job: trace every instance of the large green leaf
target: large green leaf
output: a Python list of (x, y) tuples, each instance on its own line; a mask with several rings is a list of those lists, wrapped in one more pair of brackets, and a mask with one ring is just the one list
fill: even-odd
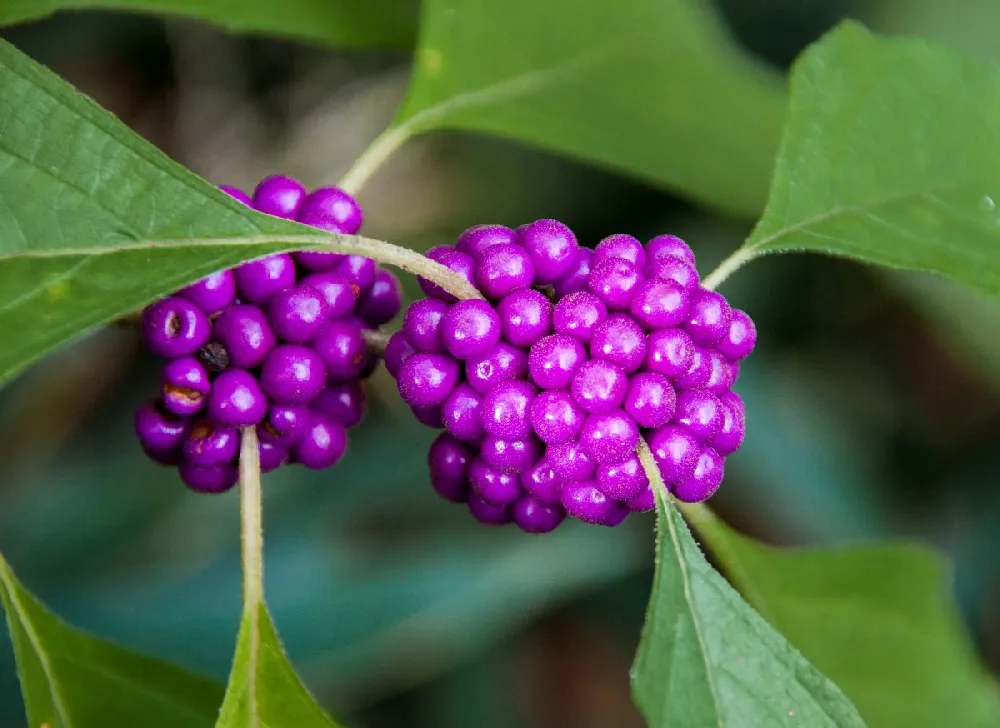
[[(707, 562), (660, 482), (656, 486), (658, 527), (655, 576), (643, 634), (633, 668), (633, 695), (650, 728), (683, 728), (767, 726), (865, 726), (854, 707), (840, 690), (758, 615)], [(655, 465), (646, 470), (656, 477)], [(642, 458), (649, 462), (648, 449)]]
[(17, 580), (7, 563), (0, 557), (0, 598), (7, 615), (7, 622), (16, 657), (29, 726), (57, 728), (109, 728), (116, 726), (163, 728), (210, 726), (214, 724), (223, 695), (222, 686), (168, 664), (135, 654), (74, 629), (47, 611)]
[(741, 252), (743, 259), (767, 252), (813, 250), (905, 269), (936, 272), (995, 295), (1000, 292), (1000, 140), (995, 130), (1000, 104), (1000, 70), (928, 40), (878, 38), (855, 23), (846, 23), (806, 52), (793, 73), (790, 107), (771, 194), (764, 216)]
[(413, 44), (419, 4), (413, 0), (287, 0), (279, 3), (268, 0), (244, 0), (240, 3), (229, 0), (4, 0), (0, 5), (0, 26), (46, 17), (61, 10), (96, 9), (178, 15), (211, 22), (234, 31), (272, 34), (347, 47), (383, 46), (408, 48)]
[(914, 544), (862, 545), (781, 549), (769, 547), (737, 534), (704, 508), (685, 509), (700, 534), (746, 599), (798, 649), (846, 692), (872, 728), (985, 728), (1000, 725), (1000, 693), (977, 659), (950, 600), (947, 569), (941, 558), (926, 548)]
[(606, 4), (573, 0), (508, 0), (502, 3), (491, 0), (425, 0), (416, 63), (410, 91), (396, 122), (401, 134), (438, 128), (463, 129), (508, 137), (638, 177), (726, 211), (756, 216), (762, 208), (784, 113), (785, 95), (782, 81), (739, 50), (707, 3), (686, 0), (621, 0), (611, 12)]

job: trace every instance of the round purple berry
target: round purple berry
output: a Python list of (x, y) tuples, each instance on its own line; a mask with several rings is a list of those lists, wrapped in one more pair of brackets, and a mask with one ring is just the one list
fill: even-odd
[(283, 344), (275, 347), (265, 359), (261, 367), (260, 380), (262, 389), (271, 400), (285, 404), (301, 404), (309, 402), (322, 390), (326, 383), (327, 374), (323, 359), (310, 347), (294, 344)]
[(143, 404), (137, 411), (134, 418), (134, 430), (143, 448), (154, 455), (179, 454), (180, 448), (188, 427), (189, 422), (187, 418), (181, 417), (165, 409), (161, 401), (157, 400), (150, 400)]
[(535, 268), (526, 251), (516, 244), (502, 244), (488, 247), (476, 267), (476, 277), (477, 287), (489, 298), (498, 300), (517, 289), (531, 287), (535, 274)]
[(360, 255), (344, 255), (333, 270), (333, 272), (348, 281), (359, 297), (364, 292), (368, 291), (374, 284), (376, 276), (377, 265), (374, 260)]
[(353, 380), (348, 382), (327, 385), (310, 403), (311, 408), (326, 415), (331, 420), (338, 423), (347, 428), (355, 427), (362, 419), (365, 409), (365, 392), (359, 380)]
[(321, 292), (317, 289), (307, 285), (300, 285), (280, 292), (271, 299), (268, 308), (268, 319), (275, 334), (286, 342), (298, 344), (306, 343), (314, 338), (329, 315), (326, 301)]
[(166, 409), (180, 416), (187, 416), (195, 414), (203, 407), (210, 388), (209, 376), (203, 365), (195, 357), (182, 357), (168, 362), (163, 369), (161, 377), (161, 389), (163, 405)]
[(481, 458), (475, 458), (469, 468), (468, 478), (473, 491), (483, 499), (490, 503), (497, 505), (506, 505), (511, 503), (521, 496), (522, 492), (517, 474), (492, 467)]
[(499, 526), (504, 525), (510, 522), (509, 506), (494, 504), (475, 494), (470, 494), (468, 501), (468, 508), (473, 517), (478, 521), (486, 525), (492, 525)]
[(207, 417), (217, 424), (234, 427), (246, 427), (254, 425), (262, 421), (267, 413), (268, 403), (256, 377), (248, 371), (241, 369), (228, 369), (218, 375), (212, 385), (206, 408)]
[(580, 247), (576, 255), (576, 261), (566, 274), (556, 281), (553, 287), (557, 297), (561, 298), (571, 293), (587, 290), (589, 278), (591, 273), (591, 261), (593, 250)]
[(252, 206), (252, 200), (246, 192), (236, 187), (228, 185), (220, 185), (218, 189), (234, 199), (248, 206)]
[(480, 417), (487, 435), (509, 440), (525, 439), (532, 431), (530, 411), (532, 403), (537, 394), (537, 390), (531, 383), (521, 380), (512, 380), (500, 384), (493, 388), (483, 397), (480, 408)]
[(689, 246), (679, 237), (672, 235), (659, 235), (649, 240), (645, 247), (647, 261), (651, 262), (661, 257), (679, 257), (689, 262), (693, 267), (696, 263), (695, 255)]
[(431, 483), (436, 492), (444, 499), (453, 502), (463, 502), (468, 498), (469, 482), (468, 477), (473, 455), (471, 450), (446, 433), (442, 433), (433, 442), (428, 453), (428, 461)]
[(215, 494), (225, 492), (233, 488), (238, 482), (238, 469), (234, 466), (228, 465), (209, 468), (201, 468), (187, 462), (181, 462), (178, 466), (178, 473), (184, 485), (194, 492), (209, 494)]
[(518, 240), (531, 260), (535, 269), (534, 282), (540, 285), (553, 283), (571, 271), (577, 261), (578, 242), (572, 231), (561, 222), (549, 219), (540, 219), (518, 229)]
[(747, 357), (754, 349), (756, 342), (757, 334), (755, 326), (751, 318), (744, 311), (737, 309), (732, 309), (730, 322), (727, 332), (715, 345), (717, 350), (726, 357), (735, 361)]
[(589, 360), (581, 366), (572, 381), (571, 391), (574, 399), (583, 410), (590, 413), (610, 412), (619, 408), (627, 392), (628, 378), (624, 370), (610, 362), (601, 360)]
[(500, 225), (488, 224), (475, 226), (464, 231), (458, 238), (455, 246), (456, 250), (469, 256), (477, 261), (482, 259), (487, 249), (497, 245), (509, 245), (517, 243), (517, 235), (511, 228)]
[(541, 441), (549, 445), (562, 444), (576, 439), (583, 425), (585, 415), (572, 396), (565, 390), (544, 391), (536, 397), (531, 406), (530, 413), (532, 428)]
[(663, 281), (655, 279), (649, 279), (640, 284), (637, 288), (629, 309), (633, 319), (640, 323), (646, 330), (652, 330), (678, 326), (685, 321), (689, 308), (689, 292), (673, 281)]
[[(462, 252), (451, 246), (436, 246), (427, 251), (426, 257), (442, 265), (463, 278), (471, 285), (475, 286), (475, 276), (476, 260), (470, 255)], [(421, 289), (427, 296), (451, 303), (457, 300), (454, 296), (436, 284), (423, 277), (418, 277), (418, 283)]]
[(613, 464), (623, 462), (633, 453), (639, 442), (640, 433), (637, 424), (620, 409), (609, 413), (592, 414), (588, 416), (580, 433), (580, 443), (587, 455), (599, 464)]
[(349, 316), (354, 312), (358, 299), (358, 293), (347, 279), (336, 273), (323, 272), (310, 274), (302, 278), (299, 285), (313, 288), (320, 292), (326, 304), (328, 318), (341, 318)]
[(568, 387), (577, 371), (587, 358), (585, 349), (580, 342), (568, 335), (554, 334), (538, 340), (530, 349), (528, 360), (528, 371), (533, 382), (542, 389), (564, 389)]
[(501, 300), (497, 307), (503, 338), (516, 346), (529, 347), (551, 331), (553, 305), (545, 295), (533, 289), (527, 288), (512, 292)]
[(309, 423), (310, 414), (308, 408), (303, 405), (295, 405), (275, 404), (270, 407), (265, 420), (258, 428), (258, 433), (260, 440), (289, 447), (297, 443), (303, 436)]
[(314, 190), (301, 201), (296, 218), (298, 222), (330, 232), (350, 235), (357, 234), (363, 223), (363, 212), (353, 197), (337, 187), (322, 187)]
[(447, 399), (459, 381), (459, 365), (455, 359), (447, 355), (432, 353), (415, 353), (408, 358), (399, 369), (397, 384), (401, 396), (406, 403), (412, 406), (440, 405)]
[(541, 501), (548, 503), (558, 503), (560, 499), (560, 487), (563, 481), (557, 476), (554, 469), (544, 458), (532, 467), (522, 472), (520, 478), (522, 487), (527, 494)]
[(442, 317), (439, 328), (440, 336), (446, 350), (455, 357), (462, 360), (480, 356), (493, 350), (501, 337), (501, 323), (499, 315), (489, 302), (481, 299), (470, 299), (456, 302)]
[(482, 395), (466, 383), (460, 383), (445, 401), (442, 407), (442, 419), (445, 427), (452, 436), (461, 441), (473, 444), (481, 443), (485, 433), (480, 415)]
[(479, 393), (486, 394), (494, 387), (504, 382), (522, 378), (528, 373), (528, 356), (524, 351), (505, 342), (501, 342), (491, 351), (481, 356), (467, 359), (464, 366), (465, 377), (470, 385)]
[(719, 399), (710, 392), (704, 389), (690, 389), (679, 393), (676, 400), (676, 408), (675, 421), (679, 424), (685, 426), (700, 442), (705, 443), (711, 440), (719, 432), (724, 420), (724, 411)]
[(590, 353), (592, 358), (605, 360), (615, 364), (628, 373), (635, 371), (643, 364), (646, 354), (646, 337), (641, 327), (626, 314), (614, 314), (596, 327), (590, 342)]
[(517, 500), (511, 507), (510, 512), (514, 522), (524, 533), (538, 534), (547, 533), (554, 530), (561, 524), (565, 517), (565, 510), (559, 505), (548, 503), (526, 496)]
[(723, 415), (723, 419), (719, 431), (710, 442), (710, 446), (721, 456), (726, 456), (738, 450), (742, 444), (745, 437), (745, 409), (741, 398), (735, 392), (730, 392), (719, 398)]
[(367, 358), (367, 347), (361, 326), (352, 319), (326, 321), (311, 346), (325, 364), (328, 381), (335, 383), (346, 382), (359, 377)]
[(261, 441), (258, 447), (260, 467), (262, 473), (272, 472), (288, 462), (290, 455), (288, 448), (282, 445), (271, 442)]
[(603, 302), (595, 294), (585, 291), (579, 291), (567, 295), (558, 301), (554, 308), (552, 319), (555, 333), (571, 336), (582, 343), (588, 344), (596, 327), (608, 318), (608, 311)]
[(382, 268), (377, 268), (374, 281), (370, 289), (363, 293), (357, 303), (357, 315), (371, 326), (376, 328), (394, 319), (400, 312), (402, 305), (402, 287), (397, 277), (391, 272)]
[(608, 309), (620, 311), (628, 310), (638, 287), (644, 279), (642, 272), (635, 264), (628, 260), (621, 258), (607, 258), (599, 262), (593, 262), (588, 284), (589, 289), (604, 302)]
[(670, 424), (653, 430), (647, 437), (647, 442), (665, 483), (671, 484), (683, 481), (690, 477), (698, 460), (702, 448), (694, 436), (684, 426)]
[(283, 175), (273, 175), (265, 178), (258, 183), (253, 194), (253, 205), (256, 210), (275, 216), (290, 219), (294, 219), (307, 194), (306, 190), (301, 183), (294, 179)]
[(226, 269), (212, 274), (178, 291), (176, 295), (189, 301), (208, 315), (224, 310), (232, 304), (236, 295), (236, 286), (235, 275), (232, 269)]
[(319, 470), (334, 466), (343, 456), (347, 447), (347, 430), (340, 424), (332, 421), (323, 414), (312, 411), (305, 431), (302, 438), (294, 447), (291, 454), (292, 459), (309, 469)]
[(693, 295), (685, 328), (695, 343), (702, 346), (711, 346), (720, 340), (729, 330), (731, 318), (731, 309), (724, 296), (716, 292), (698, 288)]
[(719, 383), (726, 372), (724, 357), (716, 351), (695, 346), (692, 361), (686, 372), (673, 380), (677, 389), (707, 388), (714, 376)]
[(600, 491), (592, 481), (567, 482), (561, 489), (561, 503), (566, 512), (581, 521), (587, 523), (597, 525), (603, 525), (617, 517), (618, 504)]
[(204, 468), (210, 468), (233, 464), (239, 454), (240, 440), (237, 430), (233, 427), (217, 426), (207, 420), (199, 420), (190, 429), (183, 442), (182, 449), (184, 460), (195, 467)]
[(646, 261), (646, 255), (642, 243), (633, 236), (625, 234), (613, 234), (601, 240), (595, 248), (591, 264), (596, 267), (600, 262), (610, 258), (622, 258), (634, 264), (640, 271), (644, 268)]
[(541, 453), (541, 447), (537, 439), (532, 437), (518, 440), (508, 440), (490, 436), (484, 438), (480, 450), (480, 456), (487, 464), (496, 469), (512, 473), (519, 473), (535, 465), (539, 460)]
[(417, 351), (406, 339), (402, 331), (397, 331), (390, 336), (385, 348), (384, 357), (385, 366), (390, 375), (395, 379), (398, 375), (399, 370), (405, 360), (411, 355)]
[(615, 500), (627, 501), (638, 495), (644, 490), (649, 489), (650, 484), (640, 460), (636, 454), (632, 453), (629, 457), (619, 463), (601, 464), (597, 466), (595, 483), (598, 489), (608, 497)]
[(236, 268), (235, 273), (238, 295), (242, 301), (260, 305), (266, 303), (277, 293), (293, 286), (296, 279), (295, 263), (289, 254), (277, 254), (244, 263)]
[(545, 455), (545, 460), (552, 468), (557, 478), (566, 482), (584, 480), (590, 477), (595, 471), (596, 463), (587, 455), (578, 440), (568, 443), (548, 446)]
[(683, 258), (674, 256), (663, 256), (650, 260), (647, 264), (645, 272), (647, 278), (674, 282), (693, 293), (700, 283), (700, 277), (694, 265)]
[(143, 312), (140, 325), (143, 340), (151, 352), (158, 356), (169, 358), (191, 355), (207, 342), (211, 334), (211, 323), (207, 315), (191, 302), (185, 299), (174, 297), (167, 297), (148, 306)]
[(654, 372), (640, 372), (631, 377), (622, 408), (641, 428), (655, 428), (665, 425), (673, 418), (676, 407), (676, 393), (667, 376)]
[(652, 487), (647, 487), (638, 494), (627, 501), (628, 508), (633, 512), (647, 512), (655, 509), (655, 496)]
[(434, 429), (444, 429), (442, 410), (442, 405), (424, 405), (422, 406), (411, 406), (410, 408), (416, 420), (427, 427)]
[(657, 372), (673, 379), (683, 376), (691, 367), (694, 361), (697, 349), (687, 334), (683, 330), (674, 328), (656, 331), (651, 333), (647, 338), (646, 347), (645, 368), (650, 371)]
[(416, 301), (408, 308), (403, 320), (402, 331), (408, 342), (416, 349), (423, 352), (437, 352), (445, 350), (441, 333), (441, 324), (444, 317), (450, 308), (449, 304), (436, 299), (428, 298)]
[(258, 307), (247, 304), (239, 304), (224, 311), (214, 320), (213, 333), (215, 341), (222, 345), (227, 354), (229, 364), (236, 367), (249, 369), (259, 366), (266, 356), (276, 344), (276, 337), (264, 312)]
[(699, 455), (697, 462), (690, 477), (673, 485), (671, 489), (675, 496), (681, 501), (691, 503), (704, 501), (713, 495), (718, 489), (724, 477), (724, 459), (717, 454), (712, 448), (704, 448)]

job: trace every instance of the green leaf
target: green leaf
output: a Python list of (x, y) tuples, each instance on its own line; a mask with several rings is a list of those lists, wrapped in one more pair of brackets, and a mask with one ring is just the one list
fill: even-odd
[[(849, 700), (776, 631), (764, 621), (706, 561), (661, 483), (656, 487), (658, 527), (654, 584), (639, 649), (633, 667), (633, 696), (650, 728), (703, 728), (707, 726), (827, 726), (865, 726)], [(656, 476), (655, 465), (646, 471)]]
[(318, 706), (298, 677), (288, 661), (266, 606), (261, 602), (247, 606), (242, 620), (229, 684), (216, 728), (244, 728), (262, 726), (269, 728), (337, 728), (337, 724)]
[(740, 254), (743, 261), (762, 253), (806, 250), (850, 257), (891, 267), (939, 273), (992, 294), (1000, 294), (1000, 143), (995, 129), (1000, 106), (1000, 69), (962, 55), (941, 44), (927, 40), (878, 38), (855, 23), (846, 23), (809, 49), (797, 63), (792, 77), (790, 107), (769, 202), (763, 217)]
[(733, 531), (704, 508), (684, 509), (735, 585), (766, 620), (844, 690), (872, 728), (984, 728), (1000, 724), (1000, 690), (979, 663), (950, 599), (947, 566), (936, 553), (915, 544), (865, 545), (779, 549), (759, 544)]
[(502, 3), (491, 0), (425, 0), (412, 87), (397, 119), (400, 135), (442, 128), (467, 130), (503, 136), (629, 174), (729, 212), (756, 216), (763, 206), (784, 112), (784, 83), (737, 48), (708, 4), (681, 0), (621, 0), (610, 13), (606, 4), (573, 0), (508, 0)]
[(42, 18), (61, 10), (95, 9), (175, 15), (210, 22), (236, 32), (269, 34), (346, 47), (380, 46), (402, 48), (412, 48), (416, 32), (418, 5), (414, 0), (288, 0), (278, 3), (267, 0), (246, 0), (236, 3), (231, 0), (5, 0), (0, 5), (0, 26)]
[(25, 703), (28, 723), (32, 728), (45, 725), (51, 728), (106, 728), (112, 725), (164, 728), (213, 726), (223, 694), (221, 685), (162, 662), (135, 654), (74, 629), (46, 610), (17, 580), (7, 563), (0, 557), (0, 599), (6, 612)]

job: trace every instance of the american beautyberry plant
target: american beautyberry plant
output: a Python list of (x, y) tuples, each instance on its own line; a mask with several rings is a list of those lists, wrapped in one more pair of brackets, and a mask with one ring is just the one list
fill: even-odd
[[(164, 364), (145, 401), (135, 401), (135, 444), (193, 491), (216, 494), (238, 488), (242, 538), (243, 611), (227, 687), (79, 632), (46, 611), (0, 559), (0, 587), (30, 726), (53, 728), (128, 726), (339, 726), (312, 698), (288, 661), (264, 600), (262, 474), (293, 465), (326, 472), (332, 483), (365, 406), (366, 379), (383, 363), (416, 420), (438, 431), (418, 479), (486, 525), (514, 524), (531, 545), (557, 538), (577, 520), (596, 526), (655, 516), (655, 579), (630, 682), (635, 704), (651, 728), (718, 726), (1000, 726), (1000, 692), (973, 655), (949, 603), (944, 568), (932, 553), (916, 544), (773, 549), (730, 530), (705, 504), (724, 481), (725, 465), (766, 411), (747, 412), (736, 382), (759, 334), (751, 317), (715, 289), (746, 264), (767, 253), (810, 250), (913, 271), (934, 272), (993, 296), (1000, 293), (1000, 233), (993, 201), (1000, 198), (1000, 143), (995, 132), (1000, 70), (929, 41), (880, 37), (851, 22), (834, 29), (803, 53), (786, 84), (735, 47), (708, 6), (674, 0), (623, 3), (423, 0), (409, 88), (397, 115), (337, 184), (311, 187), (278, 173), (247, 191), (211, 184), (173, 162), (75, 89), (7, 43), (0, 42), (0, 372), (4, 381), (83, 333), (141, 310), (140, 338)], [(365, 184), (407, 139), (438, 129), (487, 133), (573, 157), (669, 190), (696, 204), (759, 222), (746, 242), (711, 272), (698, 267), (699, 242), (665, 234), (641, 241), (632, 229), (585, 241), (559, 220), (488, 221), (425, 253), (363, 236), (359, 196)], [(80, 4), (177, 13), (231, 28), (331, 44), (410, 47), (407, 19), (379, 4), (293, 0), (276, 3), (177, 2), (0, 4), (0, 24), (16, 23)], [(402, 287), (390, 267), (415, 276), (423, 295), (403, 310)]]

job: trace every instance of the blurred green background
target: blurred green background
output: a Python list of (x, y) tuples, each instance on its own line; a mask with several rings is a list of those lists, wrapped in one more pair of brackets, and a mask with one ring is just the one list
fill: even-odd
[[(414, 423), (382, 371), (369, 386), (370, 408), (345, 461), (332, 472), (280, 471), (265, 479), (268, 601), (291, 657), (321, 701), (359, 725), (452, 728), (641, 726), (628, 696), (628, 669), (639, 635), (652, 573), (652, 518), (633, 518), (620, 530), (566, 526), (545, 538), (486, 528), (435, 496), (426, 481), (424, 455), (434, 433)], [(1000, 667), (1000, 492), (1000, 306), (937, 279), (887, 272), (818, 257), (775, 257), (754, 263), (725, 284), (724, 293), (757, 321), (761, 340), (738, 385), (749, 410), (750, 433), (713, 505), (731, 524), (765, 541), (786, 544), (908, 536), (932, 542), (954, 560), (956, 595), (987, 663)], [(131, 436), (131, 413), (156, 387), (156, 362), (140, 352), (135, 331), (122, 325), (100, 331), (41, 362), (0, 391), (0, 548), (28, 587), (71, 623), (224, 680), (238, 623), (240, 584), (236, 494), (198, 498), (185, 491), (173, 473), (146, 462)], [(98, 100), (170, 155), (212, 181), (249, 187), (269, 172), (292, 173), (311, 186), (335, 183), (368, 142), (389, 122), (406, 86), (409, 49), (333, 51), (271, 40), (239, 38), (188, 22), (86, 12), (10, 28), (3, 36)], [(363, 190), (367, 234), (421, 249), (448, 241), (476, 222), (519, 224), (542, 216), (562, 218), (589, 245), (614, 232), (680, 234), (693, 245), (705, 273), (741, 242), (753, 221), (715, 218), (657, 190), (501, 141), (440, 133), (411, 143)], [(988, 0), (884, 2), (726, 0), (718, 4), (736, 38), (779, 70), (841, 17), (856, 17), (877, 30), (937, 36), (988, 59), (1000, 60), (1000, 6)], [(24, 725), (13, 661), (4, 633), (0, 638), (0, 726)]]

